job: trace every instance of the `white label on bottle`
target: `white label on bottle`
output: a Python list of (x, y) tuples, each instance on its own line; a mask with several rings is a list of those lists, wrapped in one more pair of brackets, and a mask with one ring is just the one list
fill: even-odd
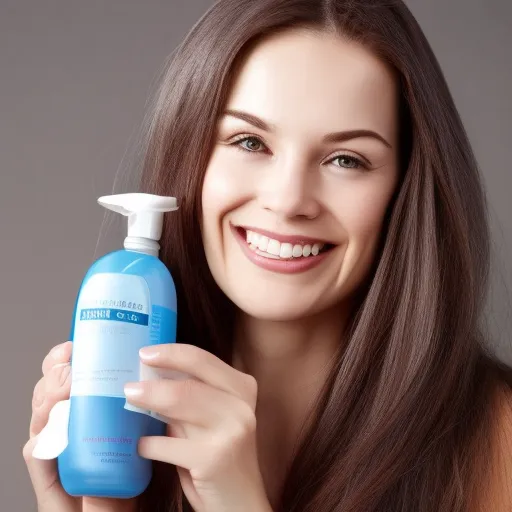
[(150, 293), (147, 283), (142, 277), (127, 274), (103, 273), (92, 276), (83, 287), (77, 304), (73, 342), (71, 396), (91, 396), (124, 397), (124, 385), (127, 381), (139, 381), (139, 349), (149, 343), (151, 320), (150, 316), (151, 310)]

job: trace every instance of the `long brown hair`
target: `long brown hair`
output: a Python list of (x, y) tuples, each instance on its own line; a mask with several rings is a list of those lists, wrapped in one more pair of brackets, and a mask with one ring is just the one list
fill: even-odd
[[(512, 383), (512, 371), (488, 349), (488, 334), (482, 320), (487, 294), (490, 260), (490, 240), (486, 200), (477, 163), (439, 64), (417, 22), (402, 0), (220, 0), (199, 21), (173, 56), (161, 83), (148, 133), (140, 191), (180, 197), (182, 209), (165, 220), (160, 254), (175, 279), (179, 296), (178, 341), (198, 345), (230, 363), (235, 307), (215, 284), (206, 262), (201, 235), (201, 186), (215, 140), (217, 124), (238, 67), (251, 47), (268, 34), (296, 27), (330, 31), (366, 46), (395, 70), (400, 94), (400, 146), (401, 180), (387, 211), (381, 246), (369, 280), (363, 285), (343, 344), (307, 429), (303, 432), (284, 484), (280, 512), (453, 512), (469, 510), (477, 485), (486, 474), (494, 411), (491, 398), (499, 383)], [(192, 510), (182, 493), (174, 466), (155, 464), (155, 476), (142, 501), (142, 509), (150, 512)]]

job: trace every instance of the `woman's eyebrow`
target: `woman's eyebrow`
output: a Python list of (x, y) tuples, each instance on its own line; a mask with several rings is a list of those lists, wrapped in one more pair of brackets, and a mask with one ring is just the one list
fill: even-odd
[(246, 122), (264, 131), (271, 132), (277, 131), (276, 130), (275, 126), (271, 124), (266, 122), (260, 118), (252, 114), (242, 111), (229, 109), (224, 112), (224, 116), (229, 116), (237, 118)]
[[(392, 145), (382, 136), (375, 131), (363, 129), (359, 129), (355, 130), (351, 130), (329, 133), (323, 138), (323, 142), (329, 143), (338, 142), (343, 142), (351, 139), (365, 137), (370, 137), (380, 141), (387, 147), (391, 149)], [(256, 116), (247, 112), (231, 109), (226, 109), (223, 116), (229, 116), (237, 118), (246, 122), (264, 131), (271, 132), (275, 132), (276, 130), (275, 125), (271, 124)]]

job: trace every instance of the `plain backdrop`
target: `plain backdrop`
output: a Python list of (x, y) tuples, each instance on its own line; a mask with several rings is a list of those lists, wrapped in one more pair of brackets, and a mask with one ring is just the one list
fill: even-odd
[[(0, 0), (0, 321), (1, 329), (0, 377), (3, 417), (0, 423), (0, 510), (17, 512), (37, 509), (21, 452), (28, 435), (32, 389), (41, 375), (41, 360), (52, 346), (68, 339), (74, 300), (84, 273), (97, 257), (121, 246), (126, 226), (119, 215), (108, 213), (95, 202), (100, 195), (132, 191), (137, 158), (136, 146), (148, 99), (155, 88), (166, 59), (212, 2), (207, 0), (109, 0)], [(512, 213), (512, 169), (510, 164), (512, 104), (512, 3), (508, 0), (408, 0), (408, 4), (424, 30), (442, 66), (483, 173), (490, 204), (493, 235), (493, 280), (489, 308), (494, 338), (492, 342), (501, 357), (511, 363)]]

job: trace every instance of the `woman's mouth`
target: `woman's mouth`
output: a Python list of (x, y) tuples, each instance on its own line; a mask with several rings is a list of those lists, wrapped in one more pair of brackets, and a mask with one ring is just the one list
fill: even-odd
[(277, 238), (272, 237), (272, 233), (262, 230), (255, 230), (231, 225), (232, 229), (246, 256), (254, 263), (261, 267), (274, 271), (288, 273), (293, 273), (307, 270), (314, 267), (324, 259), (328, 252), (334, 248), (334, 244), (319, 240), (297, 236), (291, 236), (273, 235)]
[(304, 258), (312, 256), (316, 256), (321, 252), (329, 251), (329, 245), (322, 242), (299, 243), (281, 242), (277, 239), (271, 238), (254, 231), (249, 230), (245, 230), (246, 241), (251, 249), (262, 256), (274, 259), (293, 259)]

